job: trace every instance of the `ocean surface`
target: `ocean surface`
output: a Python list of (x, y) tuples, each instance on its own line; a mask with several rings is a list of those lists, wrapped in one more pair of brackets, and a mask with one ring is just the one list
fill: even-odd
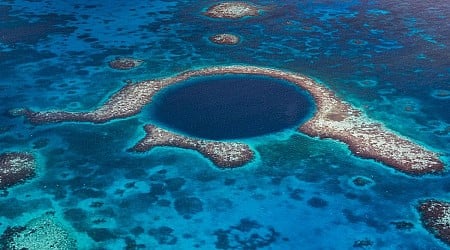
[[(141, 113), (131, 117), (100, 124), (70, 122), (35, 126), (21, 117), (12, 117), (7, 113), (10, 109), (25, 107), (35, 110), (87, 111), (95, 109), (127, 83), (170, 76), (191, 69), (235, 64), (269, 67), (304, 74), (329, 88), (339, 96), (388, 128), (440, 154), (447, 168), (450, 163), (450, 4), (447, 0), (405, 1), (292, 1), (252, 1), (265, 9), (260, 16), (231, 20), (219, 20), (203, 16), (205, 10), (218, 1), (157, 0), (151, 1), (37, 1), (7, 0), (0, 3), (0, 152), (23, 151), (31, 153), (38, 159), (37, 177), (9, 189), (0, 198), (0, 234), (9, 227), (23, 225), (51, 210), (76, 240), (80, 249), (450, 249), (422, 226), (416, 208), (420, 200), (432, 198), (450, 201), (450, 173), (412, 177), (375, 161), (354, 156), (345, 144), (329, 139), (312, 138), (294, 130), (314, 109), (309, 96), (297, 89), (308, 108), (292, 111), (296, 118), (280, 127), (257, 134), (222, 134), (218, 131), (184, 131), (193, 134), (227, 139), (241, 137), (256, 151), (256, 160), (241, 168), (221, 170), (196, 151), (165, 147), (156, 148), (144, 154), (126, 151), (144, 136), (143, 125), (156, 119), (151, 117), (153, 105), (164, 104), (163, 99), (151, 104)], [(141, 66), (130, 70), (113, 70), (107, 63), (117, 57), (131, 57), (145, 60)], [(234, 33), (242, 39), (238, 45), (212, 44), (207, 38), (218, 33)], [(277, 110), (278, 91), (266, 100), (270, 110)], [(239, 119), (232, 127), (238, 130), (249, 125)], [(365, 186), (354, 185), (358, 176), (370, 183)], [(398, 227), (402, 221), (412, 226), (406, 228)], [(227, 80), (210, 78), (215, 83)], [(225, 100), (215, 100), (219, 104), (226, 104)], [(174, 122), (190, 118), (185, 115)], [(257, 99), (258, 92), (249, 95)]]
[(241, 75), (226, 76), (199, 77), (164, 89), (154, 97), (148, 109), (149, 122), (189, 136), (213, 140), (238, 140), (279, 132), (289, 128), (295, 129), (300, 124), (312, 116), (314, 109), (313, 100), (309, 93), (289, 82), (268, 77)]

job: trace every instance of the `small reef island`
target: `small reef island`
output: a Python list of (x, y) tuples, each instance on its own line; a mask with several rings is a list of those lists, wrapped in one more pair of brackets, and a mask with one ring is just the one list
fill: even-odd
[(240, 18), (254, 16), (258, 16), (261, 10), (261, 8), (257, 6), (244, 2), (223, 2), (212, 6), (206, 10), (205, 15), (212, 18), (238, 19)]
[(218, 44), (227, 45), (235, 45), (239, 43), (240, 42), (240, 38), (237, 36), (233, 34), (224, 33), (222, 34), (217, 34), (209, 37), (209, 40), (214, 43)]
[[(10, 112), (14, 115), (24, 115), (32, 124), (39, 124), (69, 121), (103, 123), (116, 119), (130, 117), (140, 112), (144, 106), (151, 102), (155, 94), (167, 87), (197, 77), (236, 74), (258, 75), (271, 77), (287, 81), (310, 93), (317, 107), (316, 111), (313, 117), (298, 127), (298, 131), (302, 132), (312, 137), (336, 139), (346, 144), (354, 154), (363, 158), (373, 159), (410, 175), (419, 175), (442, 172), (445, 166), (437, 154), (388, 129), (381, 124), (368, 118), (359, 110), (336, 96), (331, 90), (309, 78), (300, 74), (269, 68), (239, 65), (235, 66), (211, 67), (189, 71), (170, 77), (162, 79), (145, 81), (127, 85), (110, 97), (108, 101), (93, 111), (87, 112), (75, 112), (59, 111), (37, 112), (27, 109), (15, 109)], [(241, 166), (252, 160), (254, 156), (252, 149), (243, 143), (208, 141), (179, 135), (173, 132), (157, 128), (152, 125), (145, 126), (147, 136), (132, 148), (137, 151), (145, 151), (157, 146), (172, 146), (197, 150), (222, 168), (229, 168)]]

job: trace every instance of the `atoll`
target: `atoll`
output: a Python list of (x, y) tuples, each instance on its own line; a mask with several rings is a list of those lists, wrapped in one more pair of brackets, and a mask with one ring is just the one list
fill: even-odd
[(240, 39), (238, 36), (232, 34), (224, 33), (222, 34), (217, 34), (209, 37), (209, 40), (214, 43), (224, 45), (235, 45), (239, 43)]
[(35, 176), (36, 166), (35, 160), (33, 155), (27, 153), (19, 152), (9, 152), (7, 153), (0, 154), (0, 190), (3, 190), (15, 185)]
[(223, 2), (212, 6), (209, 8), (207, 10), (204, 14), (209, 17), (216, 18), (238, 19), (240, 18), (252, 16), (259, 16), (260, 8), (254, 5), (244, 2)]
[[(85, 112), (70, 112), (62, 111), (34, 112), (28, 109), (17, 109), (13, 110), (14, 115), (25, 115), (32, 124), (69, 121), (103, 123), (115, 119), (130, 117), (140, 112), (145, 105), (152, 101), (153, 96), (162, 89), (168, 86), (179, 83), (194, 77), (230, 74), (248, 74), (268, 76), (288, 81), (309, 92), (312, 96), (317, 106), (317, 110), (312, 118), (298, 128), (298, 130), (312, 137), (336, 139), (346, 144), (354, 154), (363, 158), (373, 159), (408, 174), (417, 175), (442, 172), (445, 166), (437, 154), (410, 140), (393, 132), (381, 124), (370, 119), (348, 103), (338, 98), (332, 91), (308, 77), (295, 73), (268, 68), (241, 65), (235, 66), (211, 67), (188, 71), (175, 76), (157, 80), (150, 80), (127, 85), (110, 97), (107, 102), (93, 111)], [(175, 144), (166, 142), (171, 146)]]
[(423, 226), (431, 233), (448, 245), (450, 246), (450, 202), (435, 200), (426, 200), (419, 204), (418, 208)]
[(140, 66), (144, 61), (139, 59), (131, 58), (120, 57), (116, 57), (115, 59), (109, 62), (109, 66), (114, 69), (121, 70), (128, 70)]
[(157, 146), (171, 146), (195, 150), (211, 160), (216, 166), (223, 168), (231, 168), (241, 166), (252, 160), (255, 155), (248, 145), (234, 142), (227, 142), (213, 141), (191, 138), (177, 134), (152, 125), (146, 125), (144, 128), (147, 134), (145, 138), (138, 142), (131, 150), (141, 152), (149, 150)]
[(30, 221), (24, 226), (8, 227), (0, 238), (0, 245), (1, 249), (10, 250), (28, 249), (29, 250), (56, 249), (75, 250), (77, 249), (76, 240), (72, 238), (66, 229), (65, 229), (57, 222), (53, 213), (50, 212)]

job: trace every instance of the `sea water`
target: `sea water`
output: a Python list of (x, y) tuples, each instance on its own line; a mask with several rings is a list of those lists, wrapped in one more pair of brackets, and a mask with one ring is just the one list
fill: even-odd
[[(146, 113), (102, 124), (68, 123), (33, 126), (23, 119), (10, 117), (6, 112), (12, 108), (27, 107), (38, 110), (59, 109), (75, 111), (94, 109), (128, 82), (166, 77), (194, 68), (222, 65), (243, 64), (278, 68), (308, 75), (389, 128), (441, 154), (444, 163), (449, 166), (450, 131), (449, 100), (450, 8), (447, 1), (259, 1), (255, 3), (265, 7), (261, 16), (239, 20), (214, 20), (203, 16), (202, 12), (216, 2), (208, 1), (78, 1), (74, 2), (13, 0), (0, 2), (0, 151), (28, 151), (40, 159), (37, 178), (9, 190), (0, 200), (0, 233), (10, 226), (20, 226), (48, 211), (53, 211), (76, 239), (82, 249), (352, 249), (365, 242), (374, 249), (442, 249), (449, 248), (422, 227), (416, 207), (420, 200), (430, 198), (449, 199), (450, 178), (447, 172), (437, 176), (411, 177), (376, 162), (355, 157), (343, 143), (309, 137), (297, 132), (288, 137), (271, 136), (252, 145), (259, 159), (248, 167), (222, 171), (194, 151), (171, 148), (158, 148), (146, 153), (131, 153), (126, 151), (143, 136), (143, 125), (150, 120)], [(118, 56), (135, 57), (146, 61), (141, 67), (128, 71), (119, 71), (108, 68), (108, 62)], [(236, 46), (220, 46), (209, 42), (208, 36), (225, 32), (238, 34), (242, 41)], [(371, 184), (364, 187), (354, 185), (353, 180), (358, 177), (368, 179)], [(397, 222), (409, 222), (413, 226), (405, 229), (395, 227)]]
[(301, 122), (311, 117), (314, 106), (311, 96), (305, 91), (288, 82), (268, 77), (243, 75), (224, 75), (226, 76), (203, 77), (178, 84), (163, 91), (153, 99), (148, 116), (157, 123), (177, 131), (196, 137), (216, 140), (246, 138), (282, 131), (284, 129), (298, 127)]

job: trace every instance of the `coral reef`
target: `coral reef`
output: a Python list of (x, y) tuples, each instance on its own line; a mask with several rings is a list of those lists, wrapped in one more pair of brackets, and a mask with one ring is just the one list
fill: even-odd
[(231, 168), (241, 166), (247, 163), (253, 159), (254, 154), (248, 145), (234, 142), (225, 142), (213, 141), (191, 138), (176, 134), (158, 127), (151, 125), (147, 125), (144, 127), (147, 134), (145, 138), (138, 142), (132, 149), (132, 150), (140, 152), (146, 151), (158, 146), (171, 146), (195, 150), (211, 160), (216, 166), (223, 168)]
[(223, 2), (218, 4), (214, 5), (207, 9), (207, 10), (204, 14), (209, 17), (216, 18), (237, 19), (245, 17), (254, 16), (259, 16), (260, 8), (245, 2)]
[(238, 36), (231, 34), (225, 33), (221, 33), (223, 34), (217, 34), (209, 37), (209, 40), (214, 43), (218, 44), (229, 45), (235, 45), (239, 43), (240, 39)]
[(239, 224), (232, 226), (226, 229), (219, 229), (214, 232), (217, 238), (216, 247), (218, 249), (256, 249), (269, 247), (272, 244), (280, 237), (280, 233), (276, 231), (273, 227), (269, 226), (264, 226), (260, 224), (256, 221), (248, 218), (241, 219)]
[(0, 190), (3, 190), (22, 182), (35, 176), (36, 166), (35, 160), (33, 155), (27, 153), (21, 152), (10, 152), (1, 154), (0, 155)]
[(77, 248), (76, 240), (71, 237), (68, 231), (61, 226), (56, 220), (55, 215), (51, 212), (47, 212), (47, 213), (30, 221), (24, 226), (8, 227), (3, 234), (0, 240), (0, 245), (1, 249), (10, 250), (20, 250), (25, 249), (32, 250), (53, 249), (76, 250)]
[(420, 203), (418, 207), (418, 210), (420, 214), (422, 223), (425, 228), (431, 233), (444, 242), (450, 246), (450, 202), (443, 201), (437, 200), (427, 200)]
[(127, 70), (138, 67), (139, 66), (144, 62), (143, 60), (132, 58), (124, 58), (118, 57), (108, 63), (111, 68), (119, 70)]
[[(359, 110), (339, 98), (329, 89), (309, 78), (300, 74), (268, 68), (241, 65), (237, 66), (210, 67), (197, 70), (188, 71), (175, 76), (157, 80), (144, 81), (140, 83), (127, 85), (116, 93), (104, 104), (95, 110), (88, 112), (70, 112), (62, 111), (36, 112), (26, 109), (15, 109), (10, 112), (14, 115), (25, 115), (31, 123), (38, 124), (54, 122), (72, 121), (101, 123), (120, 118), (129, 117), (140, 112), (143, 107), (150, 102), (157, 92), (166, 87), (194, 77), (203, 76), (231, 74), (248, 74), (268, 76), (288, 81), (309, 92), (312, 96), (317, 106), (317, 110), (312, 118), (298, 128), (298, 130), (312, 137), (331, 138), (346, 143), (354, 154), (363, 158), (374, 159), (405, 173), (412, 175), (419, 175), (442, 172), (444, 168), (443, 162), (439, 159), (439, 155), (390, 130), (379, 123), (370, 119)], [(162, 144), (161, 138), (155, 143), (147, 142), (143, 144), (149, 149), (156, 145), (163, 146), (163, 144), (194, 149), (206, 155), (216, 163), (221, 165), (221, 162), (214, 153), (216, 145), (226, 145), (230, 146), (229, 150), (234, 150), (229, 156), (233, 158), (242, 166), (241, 159), (250, 159), (246, 157), (238, 157), (235, 153), (239, 151), (245, 154), (249, 152), (244, 145), (214, 143), (205, 146), (186, 137), (177, 137), (177, 145), (167, 140)], [(138, 146), (138, 151), (142, 151), (146, 147)], [(162, 138), (168, 137), (165, 134)]]

